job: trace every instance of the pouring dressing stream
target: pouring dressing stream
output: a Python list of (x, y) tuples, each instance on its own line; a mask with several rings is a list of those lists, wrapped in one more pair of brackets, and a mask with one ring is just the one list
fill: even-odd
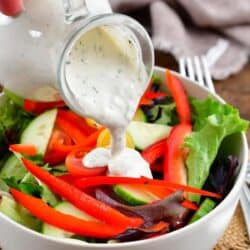
[(91, 118), (108, 128), (111, 134), (111, 148), (98, 148), (93, 150), (84, 157), (83, 162), (86, 167), (108, 166), (108, 175), (118, 175), (136, 177), (144, 176), (153, 177), (148, 164), (136, 150), (129, 149), (125, 147), (125, 139), (126, 129), (134, 114), (141, 96), (147, 87), (148, 81), (148, 75), (143, 61), (139, 43), (133, 33), (128, 29), (113, 25), (104, 25), (92, 28), (81, 36), (71, 49), (65, 62), (65, 73), (66, 83), (64, 87), (64, 94), (71, 102), (78, 111), (81, 114)]

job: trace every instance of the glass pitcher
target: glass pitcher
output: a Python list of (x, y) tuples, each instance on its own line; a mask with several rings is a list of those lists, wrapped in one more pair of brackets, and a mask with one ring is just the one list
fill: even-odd
[(18, 17), (11, 18), (1, 15), (0, 20), (0, 83), (10, 90), (25, 98), (41, 101), (54, 101), (60, 99), (60, 96), (64, 96), (62, 92), (61, 84), (64, 79), (64, 73), (65, 53), (70, 53), (70, 49), (77, 40), (82, 35), (91, 27), (104, 24), (107, 25), (118, 25), (130, 30), (134, 34), (137, 39), (143, 62), (147, 70), (149, 79), (152, 72), (154, 60), (154, 55), (152, 43), (145, 29), (135, 20), (124, 15), (112, 13), (108, 0), (45, 0), (41, 1), (25, 0), (24, 5), (25, 9)]

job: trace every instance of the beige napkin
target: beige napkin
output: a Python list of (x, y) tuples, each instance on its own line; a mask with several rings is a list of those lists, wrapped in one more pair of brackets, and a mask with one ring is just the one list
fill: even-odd
[[(151, 0), (110, 0), (112, 7), (115, 12), (121, 12), (129, 14), (133, 10), (148, 6), (150, 9), (152, 32), (152, 39), (156, 49), (172, 53), (177, 59), (183, 56), (192, 56), (205, 54), (207, 58), (213, 78), (218, 79), (222, 79), (241, 70), (248, 60), (250, 52), (250, 0), (178, 0), (174, 1), (168, 0), (161, 1)], [(214, 47), (219, 48), (219, 53), (215, 52)]]

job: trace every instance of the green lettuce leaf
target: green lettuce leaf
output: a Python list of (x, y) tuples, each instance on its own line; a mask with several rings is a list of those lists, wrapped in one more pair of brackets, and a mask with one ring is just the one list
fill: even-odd
[(0, 107), (0, 159), (7, 151), (8, 153), (8, 145), (12, 143), (17, 143), (19, 139), (20, 135), (23, 130), (28, 124), (32, 119), (33, 117), (32, 115), (24, 111), (23, 108), (16, 104), (11, 100), (11, 99), (7, 98), (4, 102)]
[[(188, 185), (198, 188), (202, 188), (209, 174), (210, 168), (217, 155), (220, 146), (224, 138), (232, 134), (239, 132), (246, 131), (248, 127), (248, 122), (240, 118), (238, 110), (227, 104), (222, 104), (216, 100), (214, 100), (209, 96), (205, 101), (194, 99), (191, 100), (191, 104), (193, 112), (194, 130), (190, 135), (185, 138), (184, 146), (189, 149), (189, 153), (186, 162), (188, 178)], [(199, 195), (190, 194), (189, 197), (192, 201), (199, 202)]]

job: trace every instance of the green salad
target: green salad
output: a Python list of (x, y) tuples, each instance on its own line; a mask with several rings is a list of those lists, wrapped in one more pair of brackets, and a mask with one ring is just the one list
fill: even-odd
[(0, 212), (17, 222), (42, 234), (63, 238), (71, 238), (92, 243), (124, 242), (145, 239), (170, 233), (198, 220), (214, 209), (229, 192), (234, 182), (236, 171), (240, 164), (232, 145), (234, 137), (247, 130), (248, 122), (240, 117), (238, 110), (228, 104), (223, 104), (209, 96), (203, 100), (188, 96), (180, 80), (167, 70), (166, 75), (169, 92), (163, 91), (163, 81), (154, 75), (139, 103), (133, 119), (127, 129), (126, 140), (127, 147), (137, 150), (149, 165), (154, 179), (142, 176), (138, 178), (119, 176), (109, 176), (107, 166), (98, 166), (91, 168), (84, 166), (82, 159), (88, 152), (98, 147), (109, 147), (111, 139), (109, 131), (100, 124), (89, 118), (81, 117), (67, 107), (63, 101), (44, 103), (22, 99), (6, 89), (3, 103), (0, 107)]

